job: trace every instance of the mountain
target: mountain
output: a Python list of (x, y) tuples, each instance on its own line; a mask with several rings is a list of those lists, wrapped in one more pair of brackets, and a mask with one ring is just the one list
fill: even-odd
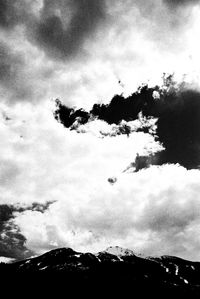
[(124, 291), (140, 292), (140, 294), (146, 293), (155, 295), (155, 293), (181, 296), (185, 295), (191, 298), (199, 298), (200, 292), (200, 262), (194, 262), (171, 256), (151, 257), (141, 257), (130, 250), (117, 247), (110, 247), (106, 250), (95, 254), (77, 252), (70, 248), (61, 248), (50, 251), (40, 256), (8, 264), (0, 263), (0, 273), (2, 277), (15, 280), (19, 278), (21, 281), (28, 280), (36, 282), (42, 282), (44, 287), (45, 281), (48, 288), (53, 284), (55, 286), (59, 285), (59, 290), (73, 286), (78, 289), (80, 285), (91, 287), (97, 286), (98, 292), (106, 288), (113, 292)]

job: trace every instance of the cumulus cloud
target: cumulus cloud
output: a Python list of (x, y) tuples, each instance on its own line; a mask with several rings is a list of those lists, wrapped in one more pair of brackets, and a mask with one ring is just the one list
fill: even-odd
[(181, 167), (174, 165), (169, 166), (153, 167), (134, 175), (128, 174), (123, 176), (112, 186), (102, 182), (89, 190), (82, 188), (82, 194), (76, 192), (72, 195), (68, 194), (67, 198), (57, 202), (44, 217), (35, 213), (26, 212), (18, 217), (16, 221), (27, 238), (27, 245), (38, 252), (59, 246), (71, 246), (77, 250), (90, 251), (104, 250), (107, 245), (117, 245), (130, 248), (138, 252), (149, 255), (171, 254), (194, 260), (199, 258), (199, 238), (192, 238), (192, 234), (196, 236), (199, 228), (199, 207), (198, 196), (199, 190), (198, 186), (199, 176), (199, 171), (188, 171)]
[[(130, 136), (120, 135), (113, 137), (98, 138), (88, 131), (84, 134), (80, 134), (65, 128), (54, 119), (52, 109), (49, 104), (31, 111), (27, 108), (20, 106), (11, 109), (4, 106), (4, 112), (13, 119), (7, 120), (2, 117), (1, 126), (5, 142), (4, 148), (1, 148), (1, 157), (9, 157), (9, 162), (3, 162), (13, 174), (14, 179), (6, 181), (5, 177), (1, 184), (2, 204), (18, 205), (21, 210), (14, 210), (12, 222), (23, 236), (25, 249), (38, 254), (60, 246), (68, 246), (78, 250), (89, 251), (98, 251), (112, 245), (127, 247), (145, 254), (172, 254), (191, 259), (199, 259), (199, 243), (198, 238), (191, 238), (198, 233), (200, 215), (198, 199), (199, 187), (199, 170), (188, 170), (178, 165), (153, 166), (135, 173), (122, 173), (124, 168), (135, 159), (136, 153), (154, 152), (160, 150), (160, 146), (149, 133), (133, 132)], [(117, 181), (112, 185), (108, 182), (108, 178), (113, 176), (117, 177)], [(56, 201), (41, 211), (40, 206), (46, 205), (47, 201)], [(40, 203), (34, 207), (33, 202)]]
[[(15, 107), (9, 108), (5, 106), (2, 108), (9, 118), (2, 117), (1, 122), (1, 132), (4, 137), (4, 145), (1, 149), (1, 165), (2, 176), (0, 189), (2, 195), (1, 204), (10, 204), (14, 205), (19, 204), (21, 210), (17, 209), (13, 220), (26, 240), (26, 245), (29, 250), (38, 252), (49, 249), (51, 245), (55, 247), (60, 245), (73, 246), (72, 241), (66, 242), (65, 231), (60, 233), (57, 224), (53, 225), (53, 220), (56, 216), (57, 212), (53, 212), (51, 222), (48, 214), (51, 213), (46, 210), (41, 212), (40, 205), (34, 205), (34, 202), (40, 203), (45, 206), (48, 201), (56, 201), (52, 206), (57, 206), (57, 202), (67, 202), (70, 208), (64, 217), (70, 222), (70, 218), (76, 217), (70, 210), (77, 209), (79, 205), (84, 206), (89, 199), (90, 190), (95, 190), (98, 186), (102, 184), (109, 188), (108, 178), (113, 175), (120, 175), (123, 169), (136, 154), (136, 151), (141, 152), (147, 147), (150, 151), (160, 147), (149, 134), (139, 133), (134, 133), (129, 137), (122, 135), (115, 138), (115, 140), (109, 137), (102, 140), (91, 134), (77, 134), (76, 132), (67, 130), (58, 123), (53, 116), (53, 111), (45, 106), (39, 109), (31, 110), (27, 107), (21, 105)], [(25, 226), (18, 220), (29, 214), (30, 218)], [(73, 236), (73, 230), (66, 229), (66, 233)], [(77, 194), (74, 190), (82, 190), (82, 193)], [(89, 232), (85, 232), (85, 238), (88, 239)], [(80, 199), (84, 193), (85, 201)], [(76, 234), (79, 229), (82, 230), (81, 227), (75, 229)], [(44, 224), (45, 230), (41, 230)], [(58, 213), (60, 208), (58, 203)], [(76, 200), (77, 195), (79, 199)]]
[[(19, 242), (15, 256), (19, 259), (19, 251), (23, 255), (25, 251), (40, 253), (58, 246), (69, 246), (79, 250), (99, 250), (112, 245), (119, 245), (149, 254), (174, 254), (192, 259), (199, 259), (199, 216), (198, 194), (199, 170), (187, 170), (179, 165), (154, 166), (136, 173), (121, 173), (135, 159), (137, 151), (141, 155), (160, 150), (161, 145), (148, 133), (132, 131), (128, 139), (125, 133), (112, 138), (113, 124), (120, 129), (121, 120), (129, 116), (127, 108), (116, 113), (116, 104), (122, 107), (123, 95), (114, 98), (111, 106), (108, 102), (115, 93), (130, 95), (139, 84), (150, 78), (154, 82), (164, 72), (176, 71), (180, 74), (197, 70), (199, 64), (198, 25), (198, 6), (194, 12), (193, 7), (177, 5), (175, 10), (170, 9), (170, 3), (163, 5), (163, 1), (74, 1), (17, 1), (1, 0), (0, 5), (0, 70), (1, 100), (0, 111), (0, 179), (1, 205), (22, 205), (22, 210), (11, 211), (8, 218), (3, 224), (3, 229), (7, 229), (10, 240)], [(197, 168), (198, 128), (198, 92), (184, 91), (173, 94), (176, 104), (171, 115), (167, 107), (160, 116), (158, 132), (159, 141), (163, 143), (166, 149), (164, 153), (170, 153), (165, 162), (180, 163), (186, 167), (192, 168), (185, 163), (187, 156)], [(53, 112), (46, 103), (46, 99), (60, 97), (67, 106), (69, 127), (81, 117), (88, 121), (88, 114), (80, 108), (91, 110), (95, 102), (98, 114), (92, 113), (100, 119), (82, 125), (83, 135), (63, 127), (53, 118)], [(145, 107), (163, 100), (156, 94), (143, 89), (145, 101), (138, 101), (145, 115)], [(181, 142), (172, 150), (176, 138), (170, 125), (167, 114), (176, 128), (175, 133), (180, 131)], [(105, 138), (97, 138), (95, 133), (103, 130)], [(194, 35), (195, 39), (188, 40), (188, 27)], [(117, 177), (115, 184), (109, 184), (108, 177)], [(46, 209), (46, 203), (50, 201), (56, 201)], [(135, 119), (141, 109), (135, 109)], [(187, 103), (187, 98), (191, 98), (191, 106)], [(176, 157), (181, 148), (183, 154)], [(153, 108), (153, 116), (158, 116)], [(187, 119), (186, 109), (190, 113)], [(128, 118), (125, 124), (130, 126)]]

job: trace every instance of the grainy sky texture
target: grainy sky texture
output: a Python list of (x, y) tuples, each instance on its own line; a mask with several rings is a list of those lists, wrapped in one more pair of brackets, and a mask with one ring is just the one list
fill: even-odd
[[(199, 37), (200, 31), (200, 1), (138, 0), (57, 0), (0, 0), (0, 194), (0, 256), (18, 259), (27, 256), (42, 253), (53, 248), (68, 246), (76, 250), (91, 251), (98, 251), (112, 245), (126, 247), (145, 254), (169, 254), (195, 260), (200, 260), (200, 243), (199, 232), (200, 224), (199, 191), (200, 173), (198, 167), (200, 142), (198, 136), (199, 103), (200, 49)], [(132, 128), (129, 136), (120, 133), (125, 123), (115, 124), (104, 119), (91, 119), (80, 127), (73, 130), (65, 127), (54, 118), (55, 105), (53, 99), (59, 98), (68, 108), (90, 110), (94, 104), (108, 104), (116, 93), (126, 97), (133, 93), (142, 83), (149, 83), (149, 86), (162, 85), (162, 73), (174, 73), (174, 78), (178, 83), (175, 94), (171, 89), (172, 112), (167, 108), (157, 121), (159, 139), (153, 134), (136, 129), (142, 125), (140, 120), (131, 121), (123, 120)], [(168, 164), (155, 165), (137, 172), (122, 172), (134, 161), (136, 154), (147, 155), (161, 150), (165, 146), (165, 158)], [(117, 179), (115, 184), (110, 184), (108, 180), (111, 176)], [(161, 101), (162, 97), (154, 92), (154, 100)], [(148, 120), (153, 126), (156, 121)], [(174, 132), (180, 137), (177, 141)], [(170, 127), (169, 123), (174, 123), (174, 127)], [(188, 155), (193, 158), (188, 160)]]

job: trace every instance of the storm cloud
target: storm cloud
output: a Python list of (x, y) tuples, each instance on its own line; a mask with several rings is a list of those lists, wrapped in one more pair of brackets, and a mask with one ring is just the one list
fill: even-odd
[(45, 0), (43, 7), (40, 13), (40, 20), (37, 22), (35, 30), (35, 37), (36, 41), (45, 51), (47, 53), (57, 59), (65, 59), (74, 57), (83, 50), (83, 46), (86, 39), (90, 37), (98, 27), (106, 18), (105, 1), (97, 0), (98, 1), (88, 0), (81, 0), (71, 1), (73, 0), (65, 1), (67, 0), (51, 1)]
[[(64, 83), (55, 77), (55, 72), (62, 71), (62, 66), (58, 66), (59, 61), (75, 60), (86, 54), (84, 43), (89, 39), (94, 38), (94, 34), (101, 24), (104, 25), (106, 18), (106, 10), (104, 1), (79, 0), (79, 1), (30, 1), (17, 1), (2, 0), (0, 3), (0, 26), (1, 30), (0, 39), (0, 76), (1, 94), (4, 100), (8, 100), (13, 103), (25, 100), (30, 101), (42, 101), (45, 96), (50, 98), (52, 93), (56, 96), (56, 89), (60, 89)], [(53, 80), (55, 87), (50, 91), (48, 87), (52, 85)]]
[[(66, 103), (71, 101), (76, 102), (85, 101), (86, 106), (88, 101), (103, 100), (107, 97), (120, 92), (125, 85), (129, 93), (138, 86), (133, 86), (140, 77), (140, 84), (144, 76), (152, 76), (145, 71), (139, 76), (138, 68), (144, 65), (150, 65), (149, 55), (155, 53), (158, 69), (160, 65), (159, 75), (165, 70), (163, 65), (162, 51), (170, 53), (184, 50), (186, 24), (190, 24), (190, 13), (182, 14), (171, 12), (162, 1), (121, 1), (106, 0), (102, 1), (82, 0), (62, 0), (56, 1), (48, 0), (42, 1), (36, 0), (32, 1), (18, 0), (0, 0), (0, 28), (1, 54), (0, 61), (1, 75), (0, 82), (2, 89), (1, 94), (3, 99), (15, 103), (21, 101), (38, 102), (57, 97), (62, 97)], [(151, 59), (151, 70), (155, 68), (155, 59)], [(151, 42), (157, 47), (157, 53), (151, 49)], [(119, 87), (118, 78), (126, 82)], [(163, 14), (166, 18), (160, 18)], [(181, 26), (176, 26), (179, 22)], [(173, 60), (171, 64), (174, 67)]]
[[(18, 259), (34, 252), (38, 254), (60, 246), (69, 246), (79, 250), (99, 250), (115, 244), (154, 254), (175, 254), (194, 259), (199, 257), (199, 171), (185, 169), (198, 168), (199, 162), (198, 150), (199, 144), (199, 91), (191, 88), (155, 85), (163, 72), (183, 74), (198, 69), (199, 63), (199, 11), (191, 9), (197, 2), (191, 1), (192, 5), (173, 5), (168, 2), (147, 0), (135, 1), (108, 0), (22, 1), (1, 1), (0, 36), (0, 68), (1, 102), (0, 124), (1, 140), (0, 184), (2, 211), (1, 254)], [(142, 157), (147, 153), (153, 153), (158, 151), (160, 155), (156, 163), (163, 166), (142, 167), (138, 172), (123, 170), (134, 161), (137, 153)], [(152, 122), (153, 132), (149, 126), (138, 127), (144, 119)], [(60, 98), (54, 111), (49, 100)], [(151, 84), (140, 86), (144, 82), (148, 82), (151, 78)], [(57, 201), (51, 205), (45, 205), (49, 201)], [(96, 139), (96, 130), (102, 135)], [(109, 178), (116, 178), (113, 182), (109, 183)], [(155, 119), (158, 127), (155, 132)], [(165, 149), (160, 152), (161, 144)]]
[(34, 203), (28, 206), (24, 205), (13, 205), (1, 204), (0, 207), (0, 256), (13, 258), (17, 259), (21, 259), (29, 257), (34, 254), (31, 250), (27, 249), (26, 244), (26, 239), (22, 233), (21, 233), (20, 229), (14, 222), (15, 217), (21, 213), (28, 211), (35, 211), (43, 213), (48, 209), (52, 202), (48, 202), (44, 204)]
[(178, 6), (181, 7), (189, 6), (197, 3), (200, 3), (200, 1), (198, 0), (164, 0), (164, 4), (165, 2), (168, 6), (173, 8)]
[[(31, 51), (26, 55), (26, 49), (16, 48), (18, 47), (12, 47), (12, 41), (10, 44), (8, 39), (8, 42), (0, 41), (0, 94), (3, 101), (8, 101), (14, 104), (21, 101), (35, 102), (40, 100), (40, 98), (44, 91), (43, 92), (42, 82), (37, 79), (44, 79), (40, 67), (36, 70), (31, 69), (31, 63), (30, 58), (32, 55)], [(37, 71), (37, 76), (35, 75)]]
[(14, 27), (17, 24), (21, 23), (23, 18), (23, 9), (25, 5), (25, 2), (23, 1), (13, 0), (15, 1), (9, 0), (1, 0), (0, 3), (0, 26), (4, 28), (5, 29), (10, 29)]
[[(110, 125), (115, 124), (119, 126), (122, 121), (128, 122), (124, 126), (124, 130), (121, 130), (121, 134), (130, 134), (132, 128), (128, 126), (130, 121), (137, 120), (140, 112), (146, 117), (152, 117), (157, 118), (156, 124), (157, 128), (153, 133), (165, 149), (165, 150), (158, 153), (152, 159), (153, 164), (177, 163), (189, 169), (195, 168), (199, 168), (200, 164), (200, 156), (199, 152), (200, 146), (200, 92), (187, 86), (183, 83), (176, 86), (176, 82), (173, 81), (173, 76), (169, 75), (164, 77), (164, 86), (157, 86), (150, 88), (146, 85), (139, 88), (137, 92), (126, 98), (120, 94), (113, 97), (109, 104), (95, 104), (89, 113), (82, 110), (76, 110), (65, 107), (58, 100), (55, 116), (66, 128), (77, 129), (79, 125), (84, 124), (88, 121), (95, 118), (105, 121)], [(150, 126), (144, 126), (137, 129), (137, 131), (150, 132)]]
[(14, 224), (12, 220), (14, 219), (13, 212), (17, 211), (16, 210), (13, 206), (5, 205), (0, 205), (0, 256), (10, 257), (12, 258), (21, 259), (29, 256), (33, 253), (27, 249), (25, 245), (26, 239), (21, 233), (19, 227)]
[[(15, 95), (17, 98), (17, 93), (19, 97), (20, 95), (20, 89), (21, 85), (20, 83), (21, 79), (20, 76), (23, 66), (24, 68), (25, 63), (22, 55), (23, 54), (16, 51), (12, 51), (10, 47), (5, 43), (1, 42), (3, 43), (0, 43), (0, 82), (3, 87), (9, 88), (11, 93), (11, 89), (15, 90)], [(21, 92), (22, 94), (22, 90), (21, 88)]]

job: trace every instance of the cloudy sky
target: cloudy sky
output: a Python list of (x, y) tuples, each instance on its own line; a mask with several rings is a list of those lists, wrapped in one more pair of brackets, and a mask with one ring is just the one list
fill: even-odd
[[(200, 17), (200, 1), (195, 0), (59, 0), (0, 0), (0, 207), (0, 254), (1, 260), (22, 258), (39, 254), (57, 247), (67, 246), (80, 251), (100, 251), (109, 246), (122, 246), (147, 255), (175, 255), (192, 260), (200, 260), (200, 183), (200, 154), (200, 95), (199, 91), (200, 63)], [(144, 82), (149, 84), (148, 94), (158, 110), (148, 110), (147, 117), (130, 117), (127, 106), (122, 106), (123, 115), (111, 100), (117, 93), (122, 101), (134, 93)], [(154, 165), (136, 172), (131, 169), (123, 172), (135, 159), (137, 152), (141, 156), (146, 156), (160, 151), (162, 157)], [(174, 74), (172, 85), (163, 86), (163, 73)], [(87, 116), (84, 123), (72, 115), (83, 108)], [(95, 103), (106, 107), (106, 115), (93, 113)], [(61, 110), (68, 114), (64, 117), (69, 125), (62, 122)], [(124, 126), (129, 127), (129, 134), (124, 134)], [(114, 183), (109, 183), (108, 178), (114, 178)], [(116, 112), (117, 121), (112, 119)], [(140, 110), (145, 112), (145, 104)], [(143, 130), (145, 124), (149, 129)], [(56, 97), (61, 101), (56, 103)]]

